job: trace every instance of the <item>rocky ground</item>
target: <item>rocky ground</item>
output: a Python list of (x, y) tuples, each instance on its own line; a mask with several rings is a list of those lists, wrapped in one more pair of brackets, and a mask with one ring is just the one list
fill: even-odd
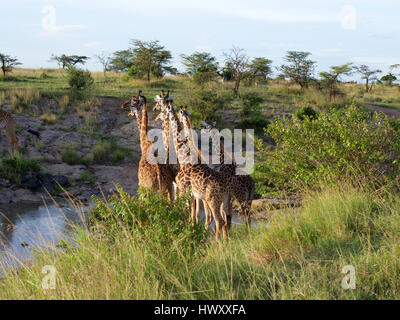
[[(37, 160), (40, 164), (42, 173), (47, 174), (47, 178), (38, 179), (32, 183), (49, 185), (54, 177), (64, 181), (69, 193), (83, 200), (88, 199), (93, 194), (99, 194), (100, 190), (107, 195), (115, 190), (115, 184), (120, 184), (128, 193), (135, 193), (138, 187), (137, 172), (140, 155), (139, 137), (136, 120), (127, 116), (128, 111), (120, 109), (121, 101), (115, 98), (99, 98), (100, 104), (98, 110), (96, 135), (83, 133), (78, 129), (84, 125), (85, 120), (79, 117), (77, 113), (73, 111), (73, 106), (69, 106), (68, 112), (53, 124), (48, 124), (38, 116), (24, 115), (15, 115), (19, 141), (19, 146), (23, 151), (24, 157)], [(61, 156), (65, 149), (75, 145), (78, 156), (83, 157), (92, 152), (94, 146), (104, 137), (113, 137), (118, 145), (129, 149), (129, 155), (123, 161), (116, 163), (95, 163), (88, 165), (81, 164), (71, 165), (63, 162)], [(42, 197), (49, 197), (42, 187), (32, 192), (29, 184), (25, 186), (22, 180), (18, 186), (0, 177), (0, 203), (6, 203), (30, 201), (42, 201)], [(0, 137), (0, 157), (7, 157), (9, 145), (3, 131)], [(85, 181), (81, 178), (85, 172), (91, 172), (92, 181)], [(47, 103), (47, 109), (57, 108), (56, 102), (50, 99)], [(3, 104), (3, 110), (11, 110), (10, 106), (6, 100)], [(40, 133), (40, 138), (28, 132), (28, 128)], [(154, 123), (150, 121), (149, 125), (154, 127)], [(154, 120), (154, 115), (149, 117)]]

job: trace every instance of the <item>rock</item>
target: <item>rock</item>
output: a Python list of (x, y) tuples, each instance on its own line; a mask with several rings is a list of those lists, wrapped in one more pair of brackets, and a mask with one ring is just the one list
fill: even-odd
[(58, 164), (54, 164), (46, 166), (46, 171), (51, 172), (56, 175), (60, 175), (70, 177), (75, 180), (76, 180), (80, 178), (82, 173), (86, 171), (86, 166), (82, 165), (69, 165), (64, 163), (60, 163)]

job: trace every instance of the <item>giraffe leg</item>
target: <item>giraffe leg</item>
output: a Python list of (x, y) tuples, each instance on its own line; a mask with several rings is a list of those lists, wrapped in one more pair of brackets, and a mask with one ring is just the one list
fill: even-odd
[(210, 225), (212, 221), (212, 215), (211, 210), (208, 205), (206, 201), (204, 200), (203, 199), (203, 204), (205, 212), (205, 226), (206, 230), (208, 230)]
[(194, 216), (196, 223), (199, 223), (200, 217), (200, 207), (201, 207), (200, 203), (200, 199), (198, 198), (196, 198), (195, 207), (195, 218)]
[(12, 127), (7, 127), (6, 130), (5, 134), (7, 139), (9, 143), (10, 153), (13, 159), (17, 150), (18, 139), (14, 132)]

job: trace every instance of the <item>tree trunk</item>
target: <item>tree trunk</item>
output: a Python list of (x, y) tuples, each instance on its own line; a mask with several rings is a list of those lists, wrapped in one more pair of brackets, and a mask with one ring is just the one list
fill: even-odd
[(236, 77), (235, 82), (234, 93), (237, 94), (238, 92), (239, 87), (240, 83), (240, 75)]
[(369, 81), (370, 80), (366, 79), (366, 91), (368, 94), (369, 90)]

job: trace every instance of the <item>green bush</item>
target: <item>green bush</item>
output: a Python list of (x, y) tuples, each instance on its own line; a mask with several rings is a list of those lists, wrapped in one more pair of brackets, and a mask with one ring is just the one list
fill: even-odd
[(184, 197), (171, 203), (167, 198), (155, 193), (149, 191), (139, 190), (139, 197), (132, 196), (127, 193), (117, 185), (118, 195), (112, 195), (105, 201), (96, 197), (92, 197), (97, 206), (89, 212), (89, 221), (92, 226), (96, 227), (101, 226), (100, 230), (107, 233), (111, 237), (114, 232), (121, 229), (121, 225), (129, 227), (134, 236), (135, 241), (145, 244), (151, 250), (158, 255), (175, 259), (174, 252), (190, 254), (197, 251), (202, 243), (205, 243), (207, 236), (207, 232), (202, 224), (192, 223), (187, 222), (190, 210), (188, 197)]
[(94, 147), (92, 151), (93, 155), (93, 161), (97, 163), (106, 163), (108, 162), (113, 163), (122, 162), (129, 153), (128, 149), (117, 145), (115, 141), (103, 140), (97, 143)]
[(95, 162), (103, 162), (107, 160), (110, 154), (112, 154), (113, 148), (111, 142), (107, 141), (101, 141), (95, 145), (93, 149), (93, 158)]
[(255, 92), (249, 92), (247, 93), (241, 94), (240, 97), (242, 103), (241, 114), (243, 116), (248, 116), (254, 113), (259, 112), (259, 107), (263, 100), (261, 96)]
[(260, 114), (253, 114), (242, 118), (239, 122), (239, 127), (242, 129), (254, 129), (256, 134), (261, 134), (263, 133), (263, 129), (267, 128), (269, 121), (266, 119)]
[(80, 159), (76, 151), (73, 149), (68, 148), (62, 153), (61, 157), (63, 162), (68, 164), (71, 165), (75, 165), (80, 163)]
[(181, 101), (183, 105), (191, 106), (194, 112), (195, 116), (194, 117), (198, 116), (200, 118), (205, 121), (215, 119), (215, 115), (218, 111), (222, 110), (231, 102), (233, 98), (232, 94), (227, 94), (222, 90), (217, 90), (210, 88), (201, 87), (192, 90), (190, 95)]
[(83, 91), (89, 89), (93, 86), (94, 82), (94, 80), (90, 72), (91, 71), (85, 71), (74, 67), (70, 67), (67, 69), (68, 81), (69, 85), (72, 90), (75, 91)]
[(302, 121), (296, 117), (279, 119), (269, 125), (267, 132), (277, 145), (273, 151), (263, 145), (262, 140), (256, 139), (256, 144), (261, 153), (261, 159), (262, 165), (272, 181), (281, 188), (292, 188), (296, 189), (301, 186), (312, 186), (317, 184), (322, 180), (336, 182), (340, 180), (349, 178), (372, 182), (381, 185), (390, 181), (399, 173), (398, 157), (400, 149), (400, 141), (399, 120), (390, 120), (383, 114), (375, 114), (373, 115), (352, 105), (348, 108), (319, 114), (318, 118), (313, 120), (307, 117)]
[(295, 112), (295, 116), (300, 120), (305, 120), (303, 119), (307, 118), (311, 120), (317, 119), (318, 115), (318, 114), (312, 107), (308, 106), (305, 106), (299, 109)]
[(2, 159), (0, 163), (0, 177), (11, 180), (11, 182), (19, 184), (23, 175), (27, 175), (31, 172), (40, 172), (40, 165), (36, 160), (26, 159), (20, 156), (17, 156), (11, 159)]
[(116, 150), (113, 154), (113, 162), (122, 162), (125, 158), (125, 154), (124, 152), (120, 150)]

